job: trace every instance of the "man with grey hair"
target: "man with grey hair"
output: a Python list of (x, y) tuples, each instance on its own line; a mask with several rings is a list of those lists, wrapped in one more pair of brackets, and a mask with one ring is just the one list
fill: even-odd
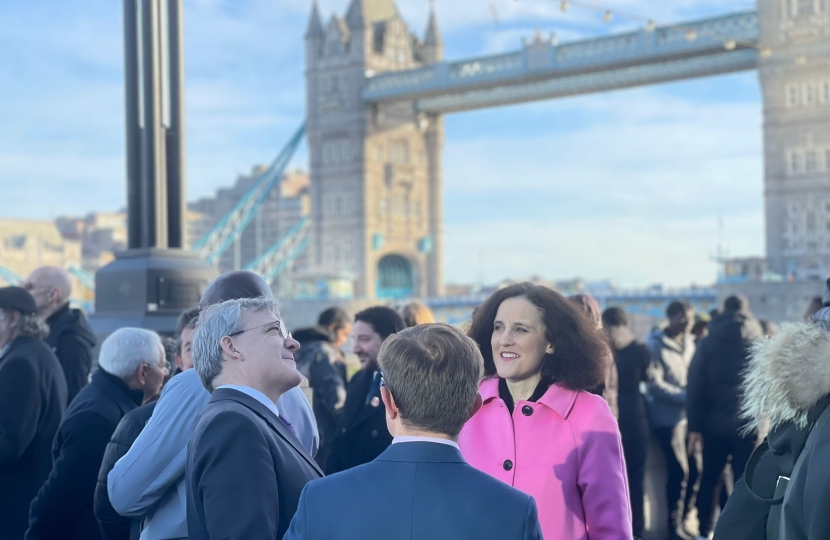
[(25, 536), (26, 540), (42, 540), (56, 538), (67, 540), (93, 540), (102, 538), (93, 509), (93, 497), (99, 468), (108, 442), (123, 416), (157, 394), (169, 369), (159, 336), (152, 331), (136, 328), (122, 328), (114, 332), (102, 343), (98, 364), (99, 368), (93, 375), (89, 384), (81, 390), (69, 407), (55, 437), (52, 449), (53, 465), (50, 475), (32, 503), (30, 513), (30, 527)]
[(46, 326), (38, 316), (35, 301), (27, 291), (18, 287), (0, 287), (0, 529), (4, 538), (21, 539), (27, 529), (29, 505), (51, 470), (51, 445), (66, 407), (66, 384), (58, 360), (42, 339), (48, 332)]
[(307, 482), (322, 476), (322, 472), (296, 436), (290, 423), (280, 416), (276, 403), (281, 396), (301, 383), (302, 377), (297, 370), (294, 355), (300, 345), (288, 334), (272, 296), (228, 300), (208, 307), (201, 315), (193, 340), (194, 366), (205, 388), (212, 393), (210, 401), (198, 418), (188, 447), (186, 474), (187, 496), (187, 530), (189, 540), (205, 540), (213, 538), (255, 538), (282, 539), (296, 510), (301, 490)]
[(70, 275), (62, 268), (51, 266), (43, 266), (32, 271), (23, 285), (32, 295), (37, 305), (39, 315), (45, 320), (49, 327), (49, 334), (46, 339), (47, 344), (52, 348), (61, 364), (67, 383), (69, 404), (87, 383), (92, 363), (92, 351), (96, 344), (96, 339), (84, 315), (80, 310), (70, 308), (69, 302), (72, 291)]
[(484, 371), (484, 361), (476, 343), (457, 329), (446, 325), (428, 324), (405, 329), (383, 341), (378, 358), (382, 378), (381, 396), (385, 406), (387, 426), (394, 438), (391, 445), (372, 462), (310, 483), (303, 491), (298, 509), (284, 540), (323, 539), (330, 540), (386, 540), (392, 538), (427, 540), (450, 538), (474, 538), (478, 540), (542, 540), (535, 499), (466, 464), (458, 448), (459, 433), (466, 422), (483, 404), (477, 387)]
[[(140, 540), (163, 540), (187, 538), (186, 502), (187, 490), (185, 479), (187, 448), (198, 417), (212, 397), (202, 384), (196, 369), (186, 369), (167, 384), (148, 422), (128, 451), (114, 466), (107, 476), (107, 489), (111, 505), (119, 514), (144, 520)], [(231, 299), (265, 297), (273, 299), (269, 286), (261, 276), (249, 271), (236, 271), (223, 274), (214, 280), (203, 293), (199, 308), (203, 313), (212, 305)], [(313, 455), (317, 448), (319, 439), (311, 407), (299, 388), (293, 388), (278, 399), (277, 408), (281, 416), (290, 422), (307, 451)], [(188, 365), (192, 366), (192, 336), (185, 336), (186, 329), (181, 335), (183, 349), (181, 354), (189, 357)]]

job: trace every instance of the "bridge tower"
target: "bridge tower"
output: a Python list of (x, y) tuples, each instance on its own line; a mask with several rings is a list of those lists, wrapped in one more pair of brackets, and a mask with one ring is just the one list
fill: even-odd
[(408, 296), (437, 296), (443, 293), (441, 164), (444, 130), (441, 116), (417, 114), (412, 100), (368, 106), (362, 97), (365, 82), (380, 73), (415, 69), (443, 59), (443, 45), (434, 13), (430, 14), (428, 27), (423, 40), (410, 33), (393, 0), (352, 0), (345, 17), (332, 16), (324, 26), (315, 1), (306, 33), (306, 93), (312, 200), (312, 268), (326, 275), (353, 274), (356, 296), (372, 298), (402, 298)]
[(774, 271), (801, 279), (825, 279), (830, 273), (830, 69), (830, 2), (826, 0), (758, 0), (759, 27), (762, 50), (767, 47), (773, 54), (760, 54), (759, 73), (763, 92), (764, 118), (766, 232), (767, 257)]

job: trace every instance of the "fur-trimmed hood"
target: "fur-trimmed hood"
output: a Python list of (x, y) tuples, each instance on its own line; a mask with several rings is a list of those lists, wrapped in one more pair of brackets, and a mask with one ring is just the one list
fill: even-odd
[(752, 357), (744, 379), (741, 416), (750, 423), (750, 429), (755, 427), (763, 418), (770, 419), (770, 430), (788, 422), (793, 422), (800, 428), (806, 427), (808, 414), (821, 398), (830, 393), (830, 326), (819, 322), (815, 324), (802, 322), (784, 324), (774, 337), (757, 341), (752, 348)]

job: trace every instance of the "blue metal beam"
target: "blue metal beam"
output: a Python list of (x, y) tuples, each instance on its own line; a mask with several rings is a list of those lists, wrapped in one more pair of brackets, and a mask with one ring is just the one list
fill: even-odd
[(213, 229), (193, 246), (194, 250), (199, 252), (204, 259), (211, 264), (215, 264), (225, 252), (244, 231), (253, 219), (260, 204), (267, 198), (273, 187), (277, 185), (301, 141), (305, 133), (305, 121), (292, 137), (286, 146), (268, 169), (227, 215), (215, 225)]
[(559, 79), (569, 80), (567, 93), (527, 93), (529, 99), (539, 99), (663, 81), (655, 74), (668, 65), (676, 73), (666, 80), (683, 77), (708, 75), (755, 68), (757, 64), (757, 50), (747, 47), (756, 45), (759, 36), (757, 12), (752, 11), (664, 27), (557, 45), (548, 40), (529, 43), (518, 52), (432, 65), (414, 70), (381, 74), (367, 79), (363, 99), (369, 103), (406, 100), (414, 100), (419, 110), (437, 112), (489, 106), (500, 103), (480, 98), (464, 105), (465, 97), (482, 95), (485, 90), (494, 90), (506, 95), (506, 88), (538, 85)]
[(263, 276), (270, 283), (286, 269), (288, 265), (307, 249), (309, 242), (307, 235), (310, 228), (310, 222), (308, 217), (304, 217), (257, 259), (251, 262), (245, 269), (253, 271)]

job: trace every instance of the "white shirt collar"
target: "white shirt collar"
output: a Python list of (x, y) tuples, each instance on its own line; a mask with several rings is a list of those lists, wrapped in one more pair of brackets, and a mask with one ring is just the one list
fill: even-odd
[(456, 449), (460, 449), (457, 443), (451, 440), (438, 438), (417, 436), (398, 436), (393, 438), (392, 444), (404, 443), (413, 442), (428, 442), (442, 444), (455, 447)]
[(278, 417), (280, 417), (279, 411), (274, 403), (263, 393), (251, 387), (228, 384), (217, 387), (216, 389), (227, 388), (239, 391), (257, 400), (268, 408)]

